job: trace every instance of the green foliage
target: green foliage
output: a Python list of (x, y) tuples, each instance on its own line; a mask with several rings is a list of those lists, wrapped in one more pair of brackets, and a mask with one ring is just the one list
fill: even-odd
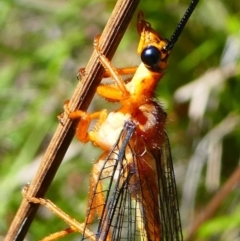
[[(77, 83), (76, 74), (79, 68), (85, 66), (91, 54), (93, 38), (103, 30), (116, 1), (90, 0), (48, 1), (26, 1), (3, 0), (0, 3), (0, 107), (1, 111), (0, 120), (1, 125), (0, 138), (0, 218), (0, 237), (4, 236), (21, 202), (21, 187), (33, 178), (42, 156), (58, 124), (56, 116), (61, 112), (64, 101), (70, 97)], [(171, 53), (168, 70), (158, 87), (157, 94), (168, 114), (168, 131), (172, 147), (173, 156), (176, 166), (176, 176), (182, 201), (182, 213), (184, 230), (194, 219), (193, 213), (197, 214), (199, 209), (204, 208), (212, 196), (211, 190), (220, 188), (238, 165), (240, 140), (239, 121), (239, 101), (240, 89), (239, 68), (240, 38), (239, 34), (240, 24), (240, 1), (201, 0)], [(47, 193), (47, 197), (79, 221), (83, 221), (86, 210), (88, 180), (92, 163), (98, 155), (89, 156), (93, 149), (92, 145), (83, 145), (74, 141), (51, 187)], [(141, 1), (139, 8), (144, 12), (147, 19), (164, 37), (169, 39), (190, 1), (163, 0)], [(228, 229), (228, 220), (239, 226), (239, 220), (233, 210), (229, 215), (229, 208), (239, 210), (238, 205), (239, 197), (235, 197), (236, 189), (221, 205), (221, 213), (199, 232), (200, 240), (211, 240), (216, 229)], [(114, 64), (118, 67), (137, 65), (140, 61), (135, 51), (139, 38), (135, 29), (136, 16), (132, 21), (114, 58)], [(27, 240), (38, 240), (50, 233), (67, 227), (64, 223), (43, 208), (41, 208), (29, 232)], [(186, 175), (186, 170), (190, 170), (190, 164), (198, 154), (199, 143), (205, 143), (207, 148), (200, 152), (205, 157), (197, 159), (202, 166), (190, 175)], [(190, 189), (190, 198), (186, 199), (186, 191), (182, 192), (187, 183), (196, 183), (196, 189)], [(214, 160), (214, 170), (219, 166), (219, 173), (213, 174), (208, 160)], [(101, 104), (93, 102), (91, 109), (102, 109)], [(61, 240), (72, 240), (79, 238), (77, 234)], [(212, 74), (211, 70), (216, 70), (220, 77)], [(235, 65), (233, 69), (228, 68), (230, 63)], [(220, 125), (224, 132), (217, 129)], [(222, 67), (226, 67), (226, 72), (223, 72)], [(206, 179), (207, 173), (211, 178)], [(209, 76), (202, 78), (209, 72)]]
[(215, 239), (227, 241), (228, 240), (237, 240), (239, 236), (238, 235), (240, 223), (239, 208), (239, 204), (238, 206), (232, 213), (222, 216), (220, 215), (205, 223), (199, 230), (198, 235), (201, 240), (207, 240), (214, 236)]

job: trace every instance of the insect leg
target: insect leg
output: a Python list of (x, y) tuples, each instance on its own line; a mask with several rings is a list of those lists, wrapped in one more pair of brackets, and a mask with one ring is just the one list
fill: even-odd
[[(105, 71), (103, 77), (104, 78), (112, 77), (115, 81), (117, 75), (117, 81), (114, 82), (119, 83), (119, 77), (120, 79), (120, 87), (115, 85), (108, 85), (100, 84), (97, 88), (97, 93), (101, 96), (109, 100), (110, 101), (119, 101), (126, 98), (129, 94), (124, 85), (132, 79), (130, 78), (122, 80), (121, 75), (131, 75), (135, 74), (137, 67), (117, 68), (113, 67), (112, 65), (106, 57), (102, 55), (101, 59), (104, 61), (108, 61), (111, 65), (111, 71), (108, 70), (110, 69), (105, 68)], [(85, 68), (80, 68), (77, 75), (78, 79), (81, 79), (85, 74)], [(113, 76), (112, 72), (113, 73), (115, 74)], [(125, 94), (124, 94), (126, 91), (126, 97)], [(120, 89), (123, 88), (124, 90)]]
[(29, 185), (25, 185), (22, 189), (22, 194), (23, 196), (28, 202), (42, 205), (49, 209), (49, 210), (55, 214), (70, 226), (70, 228), (64, 230), (53, 234), (43, 239), (45, 241), (55, 240), (66, 235), (74, 232), (78, 232), (83, 233), (83, 230), (89, 237), (93, 237), (89, 240), (94, 241), (95, 241), (94, 235), (92, 232), (85, 228), (85, 224), (82, 224), (78, 222), (63, 211), (53, 203), (50, 200), (41, 198), (33, 197), (29, 196), (27, 192), (28, 192)]
[(99, 59), (101, 63), (105, 69), (113, 79), (116, 83), (119, 89), (122, 93), (123, 99), (125, 96), (125, 98), (129, 96), (129, 93), (125, 86), (124, 80), (121, 77), (118, 73), (116, 69), (112, 64), (107, 58), (105, 55), (103, 55), (99, 47), (99, 36), (97, 36), (94, 40), (94, 47), (98, 55)]
[[(69, 109), (68, 104), (68, 100), (64, 105), (64, 110), (67, 114), (70, 119), (74, 120), (79, 119), (79, 121), (76, 128), (76, 135), (80, 142), (86, 143), (86, 142), (90, 141), (94, 142), (94, 132), (98, 130), (99, 126), (106, 120), (107, 114), (107, 112), (104, 108), (102, 111), (96, 112), (89, 114), (86, 112), (79, 110), (71, 112)], [(97, 119), (98, 117), (98, 122), (95, 124), (94, 131), (93, 131), (89, 133), (88, 130), (90, 124), (92, 119)]]
[[(115, 68), (116, 71), (118, 75), (131, 75), (135, 74), (136, 70), (139, 67), (137, 66), (132, 66), (134, 67), (117, 68)], [(85, 68), (80, 68), (77, 75), (78, 79), (84, 78), (83, 77), (87, 74), (85, 72)], [(111, 77), (111, 75), (109, 71), (107, 70), (109, 69), (105, 69), (105, 71), (103, 75), (103, 78), (107, 78)], [(124, 81), (125, 83), (125, 80)]]

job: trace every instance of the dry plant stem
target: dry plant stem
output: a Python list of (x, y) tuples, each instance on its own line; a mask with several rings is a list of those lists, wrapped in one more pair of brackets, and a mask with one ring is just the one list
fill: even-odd
[(235, 185), (237, 185), (240, 181), (240, 167), (238, 167), (233, 173), (223, 186), (216, 194), (209, 203), (206, 207), (195, 219), (194, 223), (188, 229), (187, 236), (185, 240), (186, 241), (194, 240), (194, 236), (201, 225), (211, 217), (212, 217), (221, 204), (229, 194), (231, 192)]
[[(38, 171), (29, 188), (28, 195), (35, 197), (43, 197), (52, 181), (74, 135), (74, 123), (65, 116), (63, 120), (64, 125), (59, 124), (57, 129), (48, 147), (41, 163)], [(141, 0), (119, 0), (116, 5), (110, 18), (100, 38), (99, 45), (102, 52), (105, 55), (110, 59), (112, 58), (120, 41), (123, 36), (130, 21), (140, 1)], [(84, 79), (80, 81), (70, 101), (69, 106), (70, 110), (75, 110), (77, 109), (86, 110), (92, 99), (96, 89), (100, 82), (103, 71), (102, 67), (98, 60), (95, 52), (94, 51), (86, 67), (86, 75)], [(7, 241), (19, 241), (23, 240), (33, 219), (39, 205), (29, 203), (23, 199), (23, 200), (4, 240)]]

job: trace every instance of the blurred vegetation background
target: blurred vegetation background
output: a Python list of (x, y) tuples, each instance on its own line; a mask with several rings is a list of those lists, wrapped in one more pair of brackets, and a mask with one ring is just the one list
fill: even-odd
[[(116, 1), (90, 0), (49, 1), (23, 0), (0, 0), (0, 106), (1, 110), (0, 121), (1, 125), (0, 138), (0, 239), (4, 237), (22, 199), (21, 187), (33, 178), (43, 154), (58, 124), (56, 116), (61, 112), (64, 101), (70, 98), (77, 83), (76, 75), (79, 68), (85, 66), (93, 49), (92, 46), (93, 38), (102, 31), (111, 13)], [(157, 90), (157, 95), (169, 115), (167, 128), (171, 144), (179, 193), (182, 220), (184, 233), (216, 193), (239, 166), (240, 134), (239, 124), (240, 96), (239, 60), (240, 50), (240, 2), (231, 0), (216, 1), (201, 0), (170, 56), (168, 69)], [(89, 174), (93, 162), (100, 153), (90, 144), (83, 145), (74, 140), (46, 196), (78, 221), (83, 221), (86, 208)], [(200, 227), (194, 240), (240, 240), (240, 195), (239, 184), (236, 183), (215, 214)], [(166, 38), (170, 37), (190, 2), (186, 0), (150, 0), (141, 2), (139, 7), (145, 14), (148, 21)], [(117, 51), (113, 61), (116, 67), (121, 67), (138, 65), (140, 61), (135, 51), (139, 39), (135, 25), (137, 17), (134, 17)], [(45, 208), (40, 208), (25, 240), (38, 240), (51, 233), (68, 227)], [(106, 107), (106, 102), (100, 98), (89, 107), (90, 111)], [(63, 240), (79, 240), (79, 234), (72, 234)]]

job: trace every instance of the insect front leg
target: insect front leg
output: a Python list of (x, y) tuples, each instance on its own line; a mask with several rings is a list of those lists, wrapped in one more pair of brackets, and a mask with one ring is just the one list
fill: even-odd
[(117, 101), (128, 98), (130, 94), (125, 85), (125, 83), (121, 76), (121, 75), (134, 74), (136, 71), (137, 67), (133, 67), (122, 69), (118, 69), (113, 66), (113, 65), (106, 56), (102, 53), (100, 48), (99, 45), (99, 37), (101, 36), (97, 36), (94, 40), (94, 48), (96, 51), (98, 55), (99, 60), (104, 68), (105, 69), (105, 73), (103, 77), (111, 77), (114, 81), (116, 84), (116, 86), (110, 85), (108, 86), (104, 85), (100, 85), (97, 89), (97, 93), (103, 97), (115, 101)]
[[(117, 68), (114, 67), (117, 74), (121, 76), (127, 75), (131, 75), (135, 74), (136, 70), (137, 70), (138, 66), (133, 66), (133, 67)], [(86, 74), (85, 68), (80, 68), (78, 71), (77, 77), (79, 80), (83, 78)], [(108, 69), (105, 69), (105, 71), (103, 75), (103, 78), (107, 78), (112, 77), (110, 71), (109, 73)], [(123, 81), (126, 82), (126, 80)]]
[[(134, 75), (138, 67), (136, 66), (132, 67), (120, 68), (115, 68), (113, 65), (106, 56), (102, 53), (100, 48), (99, 45), (99, 39), (100, 35), (94, 39), (94, 48), (96, 51), (98, 55), (99, 60), (104, 68), (105, 70), (104, 75), (103, 73), (103, 78), (106, 78), (111, 77), (115, 83), (117, 85), (108, 85), (100, 84), (97, 89), (97, 93), (101, 96), (109, 100), (110, 101), (120, 101), (129, 97), (130, 96), (129, 92), (126, 87), (126, 83), (130, 81), (132, 79), (130, 78), (126, 79), (128, 80), (123, 80), (121, 76), (126, 75)], [(77, 76), (79, 80), (87, 74), (85, 70), (85, 68), (80, 68)]]

